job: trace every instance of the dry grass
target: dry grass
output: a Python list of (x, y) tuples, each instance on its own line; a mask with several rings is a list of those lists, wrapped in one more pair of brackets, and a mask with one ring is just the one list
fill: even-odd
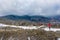
[[(43, 30), (20, 30), (16, 31), (0, 31), (0, 38), (3, 36), (4, 39), (6, 40), (10, 37), (12, 36), (14, 38), (18, 38), (16, 39), (22, 40), (23, 39), (23, 40), (27, 39), (28, 36), (32, 37), (31, 38), (31, 40), (32, 38), (33, 40), (32, 36), (35, 38), (33, 39), (39, 40), (55, 40), (55, 36), (56, 38), (55, 33), (56, 32), (47, 32)], [(24, 39), (22, 38), (26, 38)]]

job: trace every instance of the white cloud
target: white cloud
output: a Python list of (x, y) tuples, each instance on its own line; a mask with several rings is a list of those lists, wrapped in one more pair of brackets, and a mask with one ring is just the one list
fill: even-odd
[[(51, 15), (56, 14), (54, 15), (58, 14), (57, 10), (59, 9), (60, 11), (59, 7), (60, 9), (60, 0), (0, 0), (0, 15), (12, 14), (23, 15), (27, 15), (25, 14), (30, 15)], [(60, 14), (60, 13), (59, 13), (59, 14)]]

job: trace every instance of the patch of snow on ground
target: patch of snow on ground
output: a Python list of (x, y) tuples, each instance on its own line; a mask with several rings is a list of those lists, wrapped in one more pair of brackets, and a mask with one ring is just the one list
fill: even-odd
[(0, 28), (2, 26), (3, 27), (10, 26), (5, 24), (0, 23)]
[(60, 28), (50, 28), (50, 29), (47, 27), (41, 29), (44, 29), (42, 30), (48, 31), (52, 31), (57, 32), (55, 31), (60, 31)]
[(0, 27), (7, 27), (5, 26), (12, 27), (18, 28), (27, 29), (37, 29), (45, 26), (43, 26), (43, 25), (38, 27), (36, 26), (20, 26), (12, 25), (8, 25), (0, 23)]
[(25, 29), (37, 29), (41, 28), (46, 31), (52, 31), (57, 32), (55, 31), (60, 31), (60, 28), (50, 28), (50, 29), (47, 27), (46, 27), (43, 25), (36, 27), (38, 26), (20, 26), (12, 25), (8, 25), (0, 23), (0, 27), (12, 27)]
[(59, 40), (60, 40), (60, 38), (56, 39)]

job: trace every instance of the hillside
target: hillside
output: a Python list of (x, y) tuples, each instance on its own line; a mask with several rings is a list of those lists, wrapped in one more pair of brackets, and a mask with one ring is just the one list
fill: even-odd
[(30, 16), (26, 15), (22, 16), (12, 15), (6, 15), (8, 16), (4, 16), (0, 17), (0, 23), (10, 24), (13, 25), (11, 24), (16, 25), (27, 25), (25, 26), (30, 25), (34, 25), (35, 26), (40, 25), (40, 21), (41, 23), (45, 22), (49, 22), (50, 19), (46, 17), (42, 16)]
[[(27, 27), (28, 25), (34, 25), (34, 26), (41, 25), (42, 23), (48, 23), (51, 22), (51, 20), (54, 20), (52, 22), (56, 22), (57, 23), (57, 22), (60, 22), (60, 16), (50, 16), (50, 17), (45, 17), (45, 16), (28, 16), (29, 15), (17, 16), (17, 15), (6, 15), (6, 16), (2, 16), (2, 17), (0, 17), (0, 23), (11, 24), (11, 25), (20, 25), (21, 26), (21, 25), (26, 25)], [(53, 18), (53, 19), (52, 19)]]
[(6, 15), (8, 16), (4, 16), (0, 17), (0, 18), (12, 20), (25, 20), (38, 22), (46, 22), (50, 19), (49, 18), (42, 16), (30, 16), (26, 15), (22, 16), (12, 15)]

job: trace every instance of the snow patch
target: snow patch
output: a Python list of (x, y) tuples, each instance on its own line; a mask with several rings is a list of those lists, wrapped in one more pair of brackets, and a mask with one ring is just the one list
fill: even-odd
[(11, 27), (24, 29), (39, 29), (40, 28), (46, 31), (52, 31), (57, 32), (55, 31), (60, 31), (60, 28), (50, 28), (50, 29), (47, 27), (46, 27), (43, 25), (36, 27), (38, 26), (20, 26), (12, 25), (8, 25), (0, 23), (0, 27)]
[(57, 38), (57, 40), (60, 40), (60, 38)]
[(45, 26), (43, 26), (43, 25), (38, 27), (36, 26), (20, 26), (12, 25), (8, 25), (0, 23), (0, 27), (8, 27), (6, 26), (11, 27), (19, 28), (26, 29), (37, 29)]
[(5, 24), (0, 23), (0, 28), (2, 25), (2, 27), (6, 26), (10, 26)]
[(57, 32), (55, 31), (60, 31), (60, 28), (50, 28), (50, 29), (47, 27), (41, 29), (44, 29), (42, 30), (48, 31), (52, 31)]

